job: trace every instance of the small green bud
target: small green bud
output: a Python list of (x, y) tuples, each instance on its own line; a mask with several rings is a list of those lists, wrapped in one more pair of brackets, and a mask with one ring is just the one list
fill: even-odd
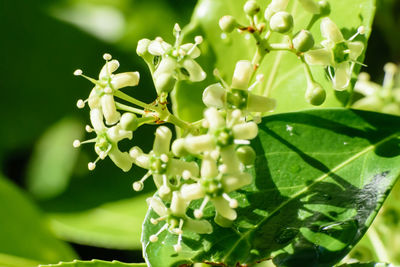
[(229, 33), (233, 31), (238, 25), (235, 18), (229, 15), (225, 15), (227, 16), (223, 16), (219, 21), (219, 25), (222, 31)]
[(317, 3), (313, 0), (299, 0), (299, 1), (305, 10), (313, 14), (318, 14), (320, 13), (320, 9)]
[(270, 27), (272, 31), (280, 33), (286, 33), (292, 30), (294, 24), (293, 17), (290, 13), (283, 11), (282, 11), (275, 13), (271, 18), (270, 23)]
[(250, 0), (246, 2), (244, 6), (244, 11), (247, 15), (252, 16), (256, 15), (260, 10), (260, 6), (258, 4), (255, 0)]
[(318, 5), (320, 9), (320, 11), (319, 15), (325, 17), (325, 16), (329, 16), (331, 12), (331, 8), (330, 3), (326, 0), (322, 0), (318, 2)]
[(240, 146), (236, 151), (236, 153), (239, 159), (243, 164), (247, 166), (255, 164), (254, 163), (256, 158), (256, 154), (252, 147), (248, 146)]
[(324, 102), (326, 98), (326, 94), (325, 90), (317, 83), (313, 82), (309, 84), (305, 95), (306, 99), (311, 105), (318, 106), (324, 103)]
[(155, 80), (155, 85), (157, 92), (158, 96), (159, 95), (164, 92), (165, 93), (170, 93), (174, 88), (176, 81), (176, 80), (171, 74), (167, 73), (162, 73), (156, 77)]
[(309, 31), (305, 30), (301, 30), (292, 40), (293, 46), (298, 52), (306, 52), (313, 48), (315, 43), (313, 36)]
[(126, 130), (131, 131), (135, 131), (139, 126), (139, 124), (137, 116), (135, 114), (128, 112), (126, 112), (121, 116), (120, 123), (123, 129)]
[(148, 48), (150, 44), (151, 41), (148, 39), (142, 39), (140, 40), (139, 40), (136, 51), (138, 55), (142, 57), (146, 55), (148, 52)]

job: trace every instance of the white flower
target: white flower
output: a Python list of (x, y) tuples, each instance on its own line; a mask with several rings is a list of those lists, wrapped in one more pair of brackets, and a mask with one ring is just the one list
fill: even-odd
[[(142, 189), (144, 181), (152, 174), (154, 182), (157, 187), (160, 197), (167, 198), (171, 195), (172, 190), (180, 185), (180, 180), (185, 170), (194, 176), (198, 175), (199, 171), (198, 165), (194, 162), (188, 162), (174, 158), (170, 150), (170, 145), (172, 134), (168, 127), (160, 126), (156, 131), (153, 149), (150, 153), (146, 154), (138, 147), (133, 147), (130, 151), (131, 158), (135, 164), (150, 171), (139, 181), (134, 183), (134, 189), (138, 191)], [(170, 183), (172, 179), (175, 183)]]
[(163, 231), (168, 230), (170, 233), (178, 235), (178, 239), (177, 244), (174, 245), (174, 250), (179, 253), (182, 249), (182, 236), (186, 230), (187, 231), (192, 232), (200, 234), (208, 234), (212, 233), (212, 226), (208, 221), (204, 220), (195, 220), (187, 216), (186, 213), (189, 203), (187, 200), (183, 199), (179, 192), (175, 191), (172, 195), (171, 205), (168, 209), (162, 201), (162, 200), (157, 197), (152, 197), (147, 200), (148, 204), (153, 211), (160, 217), (156, 218), (151, 218), (151, 222), (155, 225), (165, 220), (165, 224), (160, 228), (158, 232), (149, 237), (150, 242), (157, 242), (159, 236)]
[(365, 97), (358, 100), (354, 103), (352, 107), (358, 109), (387, 113), (395, 115), (400, 115), (400, 89), (398, 84), (395, 84), (395, 77), (398, 73), (398, 68), (394, 63), (389, 63), (384, 66), (385, 74), (383, 85), (380, 85), (376, 83), (371, 81), (369, 75), (365, 73), (360, 73), (357, 83), (355, 85), (355, 91), (365, 96)]
[(203, 40), (201, 36), (197, 36), (195, 39), (195, 43), (191, 43), (181, 44), (181, 31), (177, 23), (174, 30), (176, 38), (176, 41), (174, 46), (164, 41), (162, 38), (158, 37), (149, 43), (147, 48), (149, 53), (154, 56), (154, 64), (155, 69), (153, 76), (158, 94), (165, 92), (169, 93), (174, 88), (174, 83), (169, 81), (172, 79), (177, 80), (189, 80), (193, 82), (203, 81), (206, 77), (206, 74), (201, 67), (195, 60), (201, 53), (199, 48), (197, 47)]
[(92, 109), (100, 109), (104, 116), (106, 123), (110, 125), (117, 123), (121, 115), (116, 109), (114, 98), (114, 93), (120, 89), (129, 86), (136, 86), (139, 82), (140, 76), (138, 72), (128, 72), (116, 74), (112, 74), (119, 68), (119, 62), (116, 60), (111, 60), (111, 55), (105, 53), (104, 58), (106, 62), (99, 74), (98, 80), (83, 75), (81, 70), (77, 70), (74, 74), (78, 76), (82, 76), (86, 78), (96, 85), (92, 90), (87, 100), (79, 100), (77, 104), (79, 108), (82, 108), (87, 101), (90, 107)]
[[(250, 86), (249, 85), (250, 80), (254, 71), (251, 61), (243, 60), (237, 62), (234, 72), (231, 85), (229, 85), (219, 77), (222, 83), (218, 83), (210, 85), (204, 90), (202, 98), (204, 103), (207, 107), (225, 108), (232, 109), (239, 109), (248, 112), (267, 112), (273, 110), (276, 104), (275, 100), (270, 98), (254, 94), (251, 91), (256, 85), (262, 81), (263, 77), (262, 75), (257, 76), (256, 82)], [(214, 73), (219, 76), (218, 70)]]
[(305, 59), (308, 64), (315, 65), (332, 66), (335, 72), (334, 75), (331, 74), (334, 89), (341, 91), (346, 89), (349, 85), (354, 66), (358, 58), (362, 53), (364, 49), (364, 44), (358, 41), (351, 41), (359, 34), (364, 33), (364, 27), (360, 27), (355, 35), (348, 40), (345, 40), (341, 32), (335, 23), (330, 18), (323, 18), (321, 24), (321, 32), (325, 40), (321, 42), (323, 48), (312, 50), (305, 53)]
[(109, 156), (112, 161), (120, 168), (125, 172), (129, 171), (132, 165), (133, 161), (130, 156), (128, 152), (121, 152), (118, 147), (118, 142), (124, 139), (132, 139), (132, 132), (125, 130), (118, 124), (115, 125), (109, 128), (104, 125), (103, 118), (103, 114), (99, 108), (93, 108), (90, 112), (90, 118), (93, 128), (87, 127), (88, 131), (93, 131), (97, 134), (96, 138), (82, 142), (75, 140), (73, 144), (76, 148), (77, 147), (84, 143), (95, 143), (95, 152), (97, 153), (98, 157), (94, 162), (90, 162), (88, 165), (89, 170), (93, 170), (96, 166), (97, 161), (101, 159), (102, 160)]

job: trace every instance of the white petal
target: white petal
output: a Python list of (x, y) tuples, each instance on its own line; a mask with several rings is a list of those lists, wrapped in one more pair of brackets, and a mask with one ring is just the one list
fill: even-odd
[(222, 127), (225, 125), (225, 120), (216, 108), (210, 107), (212, 108), (208, 108), (204, 113), (205, 119), (208, 121), (210, 130), (213, 131)]
[(276, 106), (276, 100), (271, 98), (266, 97), (249, 93), (248, 96), (247, 111), (252, 112), (266, 112), (274, 110)]
[(339, 43), (344, 41), (343, 35), (342, 34), (337, 25), (330, 19), (326, 17), (327, 18), (323, 18), (321, 22), (321, 32), (324, 38), (325, 38), (335, 43)]
[(311, 50), (309, 51), (304, 54), (306, 62), (311, 65), (317, 65), (328, 66), (332, 64), (333, 60), (333, 56), (331, 50), (324, 48), (320, 49)]
[(111, 60), (105, 64), (101, 70), (99, 75), (99, 79), (102, 79), (108, 77), (119, 68), (120, 65), (118, 61), (116, 60)]
[(364, 49), (364, 44), (361, 42), (349, 42), (348, 44), (350, 52), (350, 59), (355, 60), (361, 55)]
[(100, 98), (97, 92), (96, 87), (94, 87), (91, 92), (88, 99), (88, 104), (91, 109), (100, 108), (101, 108)]
[(243, 123), (234, 125), (232, 129), (235, 139), (244, 139), (248, 140), (252, 139), (256, 137), (258, 133), (258, 127), (256, 123), (254, 122), (246, 122), (248, 123)]
[(153, 55), (157, 56), (161, 56), (162, 55), (172, 47), (171, 45), (163, 41), (155, 40), (153, 41), (151, 41), (148, 47), (148, 51)]
[(197, 177), (198, 177), (199, 173), (199, 168), (196, 162), (188, 162), (172, 158), (168, 160), (168, 167), (167, 171), (168, 175), (173, 176), (181, 176), (184, 170), (185, 171), (189, 171), (192, 176)]
[(169, 152), (171, 139), (172, 137), (172, 133), (170, 129), (168, 127), (164, 126), (159, 126), (161, 127), (158, 127), (155, 134), (155, 138), (153, 146), (153, 152), (157, 155), (168, 154)]
[(346, 90), (350, 82), (351, 76), (351, 67), (349, 62), (343, 62), (338, 65), (335, 69), (335, 76), (333, 82), (333, 86), (335, 90), (341, 91)]
[(320, 8), (317, 3), (313, 0), (299, 0), (299, 1), (302, 5), (304, 9), (305, 10), (313, 14), (319, 14), (320, 12)]
[(120, 114), (116, 109), (115, 103), (114, 100), (113, 95), (109, 94), (106, 94), (101, 97), (101, 102), (103, 114), (107, 124), (110, 125), (117, 123), (119, 120), (121, 115)]
[(357, 92), (362, 94), (366, 96), (374, 95), (382, 89), (383, 88), (379, 85), (371, 81), (367, 80), (358, 80), (355, 85), (354, 90)]
[(206, 135), (194, 136), (193, 136), (185, 138), (185, 147), (187, 151), (194, 154), (198, 154), (203, 152), (206, 151), (213, 150), (215, 147), (215, 143), (213, 138), (211, 135), (205, 134)]
[(239, 89), (247, 89), (253, 72), (254, 71), (253, 66), (250, 61), (246, 60), (240, 60), (242, 61), (238, 61), (235, 67), (235, 68), (232, 80), (232, 88)]
[(180, 217), (184, 217), (186, 213), (187, 208), (189, 203), (184, 199), (182, 197), (178, 191), (174, 191), (172, 195), (171, 205), (170, 208), (172, 212), (173, 215)]
[(222, 181), (224, 190), (227, 192), (231, 192), (236, 190), (242, 188), (242, 187), (250, 184), (252, 180), (252, 178), (251, 174), (247, 173), (238, 173), (236, 174), (229, 174), (224, 176)]
[(206, 78), (206, 74), (203, 70), (199, 64), (192, 59), (185, 59), (183, 62), (183, 67), (188, 71), (189, 75), (189, 77), (185, 79), (187, 79), (193, 82), (196, 82), (204, 80)]
[(166, 216), (168, 214), (167, 209), (162, 200), (157, 197), (147, 198), (147, 202), (150, 208), (152, 208), (158, 215), (162, 217), (162, 216)]
[(365, 110), (380, 112), (384, 106), (384, 102), (376, 96), (372, 95), (373, 96), (368, 96), (357, 101), (352, 105), (352, 108), (358, 109)]
[(173, 75), (176, 69), (177, 65), (176, 60), (170, 57), (166, 57), (162, 59), (155, 72), (154, 73), (154, 78), (156, 78), (160, 75), (162, 74), (166, 74)]
[(224, 106), (224, 101), (226, 92), (225, 89), (220, 83), (216, 83), (209, 86), (204, 90), (202, 97), (204, 104), (208, 107), (215, 107), (220, 108)]
[(218, 169), (216, 160), (213, 159), (209, 157), (205, 157), (202, 161), (201, 166), (201, 177), (206, 178), (212, 178), (217, 176), (218, 174)]
[(200, 49), (196, 46), (193, 50), (192, 49), (194, 45), (195, 44), (189, 43), (182, 45), (179, 47), (184, 50), (187, 54), (191, 49), (192, 51), (191, 54), (189, 56), (193, 59), (194, 59), (200, 56), (201, 54), (201, 53)]
[(149, 169), (149, 156), (142, 151), (139, 147), (132, 147), (129, 153), (135, 164), (142, 168), (147, 169)]
[(236, 211), (229, 206), (229, 202), (222, 197), (215, 197), (217, 198), (213, 198), (212, 201), (218, 213), (225, 218), (232, 221), (236, 219), (237, 218), (237, 214)]
[(112, 84), (114, 89), (117, 90), (124, 87), (130, 86), (134, 86), (138, 85), (140, 76), (139, 72), (124, 72), (126, 73), (121, 73), (117, 74), (112, 77)]
[(233, 145), (221, 149), (220, 153), (222, 161), (222, 162), (226, 167), (226, 172), (229, 173), (235, 173), (240, 172), (240, 162), (237, 156), (235, 149)]
[(185, 184), (181, 187), (180, 191), (183, 198), (188, 201), (199, 199), (204, 197), (205, 195), (205, 193), (202, 186), (200, 184), (196, 183), (192, 184)]
[(204, 220), (195, 220), (190, 218), (186, 218), (185, 221), (183, 228), (184, 231), (188, 231), (193, 232), (200, 234), (208, 234), (212, 233), (213, 229), (211, 224), (208, 221)]
[(114, 162), (114, 164), (126, 172), (130, 170), (132, 166), (132, 160), (130, 156), (127, 152), (121, 152), (116, 145), (113, 145), (113, 146), (108, 155), (109, 155), (110, 159)]
[(97, 108), (93, 109), (91, 109), (90, 113), (90, 117), (91, 123), (96, 132), (103, 131), (105, 128), (105, 126), (103, 122), (103, 116), (101, 110)]

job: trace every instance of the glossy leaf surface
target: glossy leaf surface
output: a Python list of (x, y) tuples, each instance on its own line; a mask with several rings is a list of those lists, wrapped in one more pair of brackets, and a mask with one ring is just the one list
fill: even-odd
[(177, 235), (165, 232), (159, 237), (163, 245), (148, 242), (149, 236), (157, 232), (161, 225), (154, 226), (149, 222), (155, 212), (150, 211), (144, 224), (143, 243), (147, 259), (153, 267), (164, 266), (175, 266), (179, 263), (208, 261), (234, 267), (236, 263), (249, 264), (272, 256), (277, 266), (331, 266), (340, 261), (362, 236), (369, 226), (400, 173), (400, 118), (381, 114), (341, 109), (325, 109), (274, 115), (264, 118), (259, 127), (259, 136), (251, 143), (257, 154), (253, 183), (235, 195), (239, 202), (238, 217), (231, 228), (222, 228), (213, 223), (213, 213), (211, 205), (205, 213), (215, 229), (211, 235), (184, 234), (182, 253), (176, 254), (171, 246), (177, 242)]

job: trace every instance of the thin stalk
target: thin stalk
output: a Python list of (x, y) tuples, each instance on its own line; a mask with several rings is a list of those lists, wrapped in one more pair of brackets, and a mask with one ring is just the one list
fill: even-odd
[(390, 262), (390, 258), (386, 251), (386, 249), (384, 245), (377, 232), (376, 231), (374, 226), (373, 226), (368, 229), (367, 235), (370, 240), (370, 242), (375, 251), (376, 256), (378, 257), (378, 261), (381, 262)]
[(119, 90), (118, 90), (113, 94), (117, 97), (131, 103), (146, 109), (151, 110), (156, 112), (160, 111), (157, 108), (151, 105), (145, 103), (130, 96), (124, 93)]
[(126, 111), (131, 112), (142, 115), (146, 115), (146, 112), (142, 111), (144, 110), (139, 109), (126, 105), (125, 105), (121, 103), (115, 102), (116, 107), (117, 109)]

